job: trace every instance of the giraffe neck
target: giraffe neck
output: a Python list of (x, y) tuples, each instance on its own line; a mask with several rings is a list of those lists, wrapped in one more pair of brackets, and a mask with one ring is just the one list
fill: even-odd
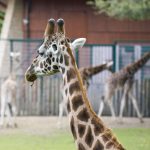
[(123, 149), (121, 145), (113, 135), (110, 129), (107, 128), (103, 123), (97, 116), (92, 109), (89, 103), (85, 90), (83, 86), (82, 80), (78, 70), (73, 56), (70, 49), (68, 47), (68, 54), (69, 52), (68, 58), (66, 57), (67, 58), (69, 62), (69, 66), (66, 66), (62, 69), (64, 86), (65, 94), (66, 94), (65, 98), (67, 98), (67, 108), (69, 116), (70, 122), (70, 127), (77, 146), (79, 150), (83, 150), (90, 149), (92, 150), (109, 148), (110, 147), (114, 147), (119, 150), (123, 150)]
[(106, 69), (110, 69), (107, 67), (107, 64), (102, 64), (97, 66), (91, 67), (89, 67), (82, 70), (85, 70), (85, 75), (89, 77), (93, 77), (92, 76), (97, 74), (102, 71)]
[(131, 74), (134, 74), (141, 68), (145, 65), (150, 58), (150, 52), (149, 52), (145, 54), (142, 58), (131, 64), (124, 68)]
[(108, 68), (107, 64), (108, 63), (104, 64), (103, 64), (96, 66), (92, 67), (94, 66), (91, 67), (83, 68), (80, 69), (80, 73), (82, 78), (83, 83), (86, 89), (88, 89), (89, 85), (89, 79), (93, 76), (105, 70), (106, 69), (110, 70), (111, 72), (111, 67), (109, 66)]

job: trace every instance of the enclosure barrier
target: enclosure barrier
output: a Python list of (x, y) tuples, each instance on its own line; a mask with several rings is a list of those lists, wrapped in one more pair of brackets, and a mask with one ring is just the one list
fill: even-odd
[[(47, 77), (42, 77), (37, 80), (32, 87), (24, 81), (24, 75), (25, 71), (30, 64), (32, 60), (37, 54), (37, 48), (41, 45), (42, 41), (41, 39), (37, 40), (31, 39), (11, 39), (7, 40), (8, 44), (6, 51), (9, 53), (13, 51), (21, 52), (21, 66), (17, 74), (17, 86), (18, 84), (17, 93), (17, 102), (18, 114), (19, 116), (26, 115), (58, 115), (59, 104), (62, 101), (61, 90), (62, 79), (59, 73), (53, 76)], [(86, 45), (81, 50), (77, 50), (75, 53), (76, 60), (79, 67), (95, 66), (109, 60), (113, 60), (114, 64), (112, 68), (114, 72), (119, 70), (123, 67), (141, 57), (142, 54), (150, 50), (150, 42), (144, 43), (140, 42), (136, 43), (134, 42), (130, 43), (126, 42), (119, 42), (114, 44), (110, 44)], [(150, 117), (150, 60), (141, 70), (136, 73), (135, 78), (135, 82), (133, 88), (133, 92), (138, 101), (138, 104), (142, 113), (144, 117)], [(91, 103), (96, 113), (98, 111), (101, 98), (104, 92), (104, 87), (107, 77), (111, 74), (109, 71), (105, 71), (93, 77), (90, 81), (90, 86), (88, 90), (88, 95)], [(125, 116), (137, 116), (133, 109), (132, 103), (127, 98), (126, 105), (124, 113)], [(120, 106), (121, 94), (122, 91), (116, 93), (113, 99), (113, 104), (115, 108), (116, 113), (118, 116)], [(9, 64), (11, 73), (15, 64), (11, 58)], [(0, 77), (0, 85), (7, 78), (7, 74), (5, 77)], [(110, 115), (109, 109), (107, 107), (103, 114), (106, 115)]]

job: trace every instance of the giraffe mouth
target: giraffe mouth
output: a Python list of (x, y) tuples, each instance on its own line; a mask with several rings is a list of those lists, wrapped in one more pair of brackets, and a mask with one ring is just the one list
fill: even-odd
[(34, 82), (37, 78), (38, 77), (34, 74), (26, 74), (25, 77), (28, 82)]
[(55, 70), (50, 72), (46, 75), (50, 76), (48, 75), (53, 75), (61, 71), (57, 70)]

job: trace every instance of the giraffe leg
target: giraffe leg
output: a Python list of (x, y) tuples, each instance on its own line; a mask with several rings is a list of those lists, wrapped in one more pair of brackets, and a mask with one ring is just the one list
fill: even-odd
[(132, 101), (134, 107), (136, 111), (137, 115), (140, 120), (141, 124), (142, 123), (144, 122), (141, 114), (140, 113), (137, 103), (137, 100), (136, 99), (130, 91), (129, 94), (129, 95)]
[(121, 103), (119, 117), (119, 121), (122, 122), (122, 118), (125, 105), (126, 93), (127, 92), (124, 92), (121, 100)]
[[(114, 108), (112, 102), (112, 100), (108, 100), (106, 101), (105, 101), (108, 105), (110, 109), (113, 120), (115, 120), (115, 116), (116, 118)], [(98, 115), (100, 117), (103, 111), (104, 107), (104, 99), (102, 99), (100, 103), (100, 105)]]
[(18, 126), (18, 125), (16, 121), (17, 111), (16, 112), (16, 107), (14, 106), (12, 106), (12, 110), (13, 114), (12, 118), (13, 120), (13, 125), (16, 129)]
[(122, 124), (123, 111), (124, 111), (126, 97), (128, 93), (129, 95), (130, 90), (131, 91), (133, 84), (134, 83), (133, 78), (129, 78), (124, 85), (123, 90), (123, 96), (122, 96), (120, 109), (119, 118), (119, 119)]
[(14, 106), (13, 107), (11, 103), (7, 103), (6, 110), (7, 120), (7, 124), (6, 122), (7, 127), (17, 127), (17, 123), (16, 125), (15, 120), (16, 110)]
[(113, 107), (112, 98), (115, 92), (115, 89), (111, 88), (112, 87), (108, 84), (106, 84), (105, 89), (105, 96), (102, 97), (102, 100), (100, 105), (99, 116), (100, 116), (103, 110), (104, 106), (104, 102), (107, 103), (110, 109), (110, 110), (113, 120), (115, 120), (115, 112)]
[(59, 116), (57, 124), (58, 128), (61, 128), (62, 126), (62, 119), (63, 113), (65, 106), (65, 104), (63, 100), (59, 105)]
[(117, 119), (116, 118), (116, 117), (113, 105), (113, 96), (115, 92), (115, 89), (110, 86), (107, 86), (105, 90), (106, 95), (105, 99), (104, 99), (107, 104), (109, 107), (112, 117), (113, 120)]
[(114, 121), (116, 118), (116, 117), (113, 105), (112, 100), (108, 101), (107, 102), (111, 112), (112, 118)]
[(104, 107), (104, 100), (101, 100), (99, 108), (98, 115), (100, 117), (103, 111)]

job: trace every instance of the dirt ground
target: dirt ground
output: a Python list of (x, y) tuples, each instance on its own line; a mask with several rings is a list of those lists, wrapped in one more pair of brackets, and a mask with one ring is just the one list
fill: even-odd
[[(18, 128), (8, 128), (4, 127), (0, 129), (0, 134), (12, 134), (21, 133), (32, 134), (48, 135), (52, 134), (55, 131), (61, 130), (65, 130), (68, 131), (69, 129), (68, 117), (63, 117), (62, 121), (60, 126), (58, 126), (58, 117), (18, 117), (17, 120)], [(102, 117), (102, 119), (108, 127), (113, 128), (150, 128), (150, 118), (144, 118), (144, 123), (139, 123), (141, 122), (137, 119), (139, 118), (123, 118), (123, 123), (119, 123), (118, 119), (114, 120), (113, 120), (109, 117)]]

